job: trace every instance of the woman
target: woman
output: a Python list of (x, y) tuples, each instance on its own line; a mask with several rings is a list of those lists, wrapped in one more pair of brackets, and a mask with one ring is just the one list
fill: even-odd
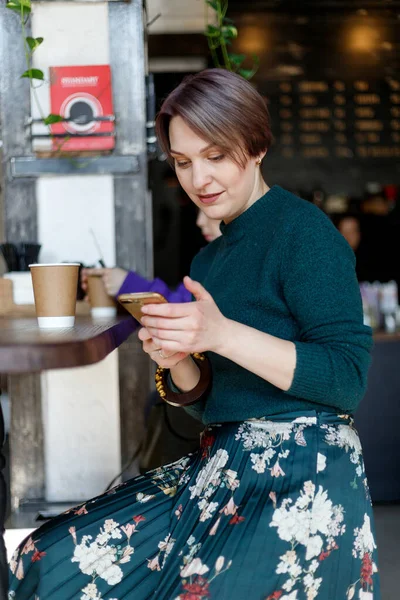
[(331, 219), (337, 228), (346, 240), (352, 249), (355, 253), (358, 249), (361, 241), (361, 235), (360, 224), (359, 219), (354, 215), (348, 214), (337, 215), (336, 219)]
[[(360, 296), (354, 272), (354, 257), (347, 243), (319, 209), (276, 186), (268, 188), (259, 168), (271, 142), (268, 113), (262, 98), (244, 78), (222, 70), (212, 68), (185, 80), (164, 102), (156, 123), (160, 142), (174, 164), (179, 181), (192, 200), (210, 218), (223, 220), (223, 235), (198, 254), (193, 263), (191, 277), (183, 282), (196, 301), (184, 304), (148, 305), (144, 311), (143, 328), (139, 334), (145, 351), (166, 371), (159, 372), (157, 385), (162, 396), (193, 400), (200, 386), (208, 391), (187, 410), (201, 417), (206, 426), (199, 453), (135, 479), (41, 527), (22, 547), (12, 561), (11, 597), (19, 599), (115, 599), (200, 600), (205, 598), (243, 600), (340, 600), (345, 599), (376, 600), (380, 598), (371, 507), (359, 440), (350, 418), (364, 392), (370, 358), (371, 330), (363, 325)], [(212, 384), (207, 390), (204, 364), (212, 366)]]
[[(174, 291), (170, 289), (165, 282), (158, 278), (151, 280), (146, 279), (134, 271), (127, 271), (118, 267), (113, 268), (91, 269), (82, 269), (81, 274), (81, 286), (85, 292), (87, 289), (87, 276), (93, 274), (101, 274), (108, 294), (114, 297), (124, 293), (144, 292), (149, 291), (160, 293), (170, 302), (189, 302), (191, 299), (191, 295), (182, 282)], [(220, 221), (208, 218), (205, 213), (200, 210), (197, 215), (196, 224), (200, 229), (204, 239), (209, 243), (221, 235), (220, 228)]]

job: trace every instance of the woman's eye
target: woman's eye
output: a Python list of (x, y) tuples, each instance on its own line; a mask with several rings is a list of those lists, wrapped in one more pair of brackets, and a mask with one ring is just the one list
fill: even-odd
[[(186, 168), (190, 166), (191, 162), (189, 161), (181, 161), (175, 160), (175, 163), (176, 167), (181, 168)], [(208, 160), (215, 162), (219, 162), (225, 158), (225, 155), (221, 154), (220, 155), (212, 156), (208, 157)]]
[(176, 166), (178, 166), (180, 168), (185, 168), (191, 164), (187, 161), (185, 161), (179, 162), (181, 161), (176, 161)]

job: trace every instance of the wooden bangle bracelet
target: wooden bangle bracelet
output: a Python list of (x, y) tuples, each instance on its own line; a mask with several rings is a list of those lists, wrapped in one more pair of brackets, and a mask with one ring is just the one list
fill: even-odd
[(200, 378), (195, 388), (187, 392), (178, 393), (171, 390), (167, 383), (167, 377), (170, 370), (159, 366), (157, 369), (155, 377), (157, 391), (162, 399), (170, 405), (177, 407), (189, 406), (197, 402), (204, 394), (208, 389), (211, 383), (211, 368), (208, 360), (204, 354), (196, 353), (190, 355), (200, 370)]

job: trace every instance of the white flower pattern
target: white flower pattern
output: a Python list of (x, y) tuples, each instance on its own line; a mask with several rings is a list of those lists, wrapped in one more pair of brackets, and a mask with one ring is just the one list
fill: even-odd
[[(317, 490), (313, 482), (307, 480), (295, 502), (291, 499), (283, 499), (280, 508), (275, 508), (270, 526), (277, 528), (278, 536), (283, 540), (291, 544), (292, 549), (282, 556), (277, 568), (276, 573), (287, 573), (290, 577), (282, 588), (288, 591), (301, 579), (307, 592), (307, 598), (315, 598), (322, 580), (314, 577), (319, 564), (314, 559), (321, 556), (324, 550), (329, 553), (332, 548), (337, 547), (337, 538), (344, 534), (345, 530), (343, 511), (340, 505), (334, 506), (328, 496), (328, 492), (320, 485)], [(297, 550), (298, 544), (306, 548), (305, 560), (301, 566)], [(311, 561), (310, 565), (306, 564)]]
[[(344, 600), (377, 600), (374, 594), (377, 579), (376, 548), (368, 505), (362, 495), (362, 486), (367, 490), (359, 438), (348, 417), (333, 415), (321, 424), (317, 417), (300, 416), (289, 421), (260, 419), (229, 426), (234, 432), (229, 440), (217, 436), (225, 430), (223, 425), (207, 426), (204, 435), (205, 445), (197, 457), (188, 457), (139, 477), (129, 502), (129, 518), (111, 510), (105, 519), (91, 527), (79, 526), (96, 507), (96, 498), (69, 512), (73, 525), (68, 525), (72, 550), (70, 559), (85, 581), (80, 588), (79, 600), (118, 600), (119, 584), (136, 569), (144, 565), (147, 581), (161, 582), (173, 564), (180, 583), (171, 597), (175, 600), (218, 598), (218, 586), (214, 587), (214, 579), (228, 577), (231, 568), (236, 577), (235, 558), (241, 565), (244, 558), (240, 556), (241, 539), (247, 544), (247, 525), (256, 513), (265, 539), (265, 527), (269, 527), (274, 540), (275, 557), (268, 556), (267, 569), (275, 573), (275, 579), (265, 579), (266, 590), (262, 600), (314, 600), (325, 596), (329, 583), (321, 563), (343, 557), (345, 548), (353, 565), (351, 582), (345, 582)], [(344, 494), (343, 501), (332, 483), (335, 447), (348, 457), (346, 473), (363, 483), (359, 492), (351, 480), (349, 493), (363, 499), (363, 513), (359, 516), (358, 527), (346, 531), (346, 516), (353, 508)], [(46, 559), (46, 550), (42, 550), (40, 539), (33, 535), (9, 563), (16, 582), (25, 578), (30, 565)], [(168, 528), (162, 527), (157, 540), (152, 533), (152, 523), (163, 502), (168, 503)], [(307, 477), (293, 479), (298, 465), (307, 465)], [(124, 483), (106, 493), (116, 502), (116, 494), (124, 490)], [(143, 555), (141, 547), (153, 544), (153, 551)], [(9, 591), (9, 600), (16, 600), (14, 588)], [(143, 514), (134, 516), (134, 507), (139, 507)], [(261, 561), (254, 569), (266, 568)], [(212, 552), (213, 544), (220, 551)], [(224, 543), (225, 535), (231, 545)], [(275, 582), (278, 588), (270, 589)]]
[[(289, 442), (294, 434), (294, 440), (297, 445), (306, 446), (304, 435), (305, 428), (316, 424), (316, 419), (313, 417), (300, 417), (290, 422), (277, 422), (266, 420), (250, 420), (245, 422), (239, 426), (235, 439), (242, 442), (244, 450), (248, 451), (259, 450), (250, 454), (253, 469), (260, 474), (264, 473), (268, 467), (272, 477), (280, 477), (285, 475), (284, 470), (279, 463), (279, 459), (286, 459), (290, 453), (289, 449), (284, 450), (284, 442)], [(271, 461), (276, 457), (276, 462), (271, 466)]]

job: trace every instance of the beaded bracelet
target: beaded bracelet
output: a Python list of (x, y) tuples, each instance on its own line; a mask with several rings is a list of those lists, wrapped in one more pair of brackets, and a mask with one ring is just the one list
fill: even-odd
[(200, 378), (195, 388), (187, 392), (178, 393), (171, 390), (166, 381), (169, 370), (159, 366), (157, 369), (155, 377), (156, 387), (158, 393), (163, 400), (169, 404), (176, 407), (188, 406), (197, 402), (204, 394), (208, 389), (211, 383), (211, 369), (209, 361), (204, 354), (198, 353), (191, 354), (191, 356), (195, 363), (199, 367), (200, 373)]

